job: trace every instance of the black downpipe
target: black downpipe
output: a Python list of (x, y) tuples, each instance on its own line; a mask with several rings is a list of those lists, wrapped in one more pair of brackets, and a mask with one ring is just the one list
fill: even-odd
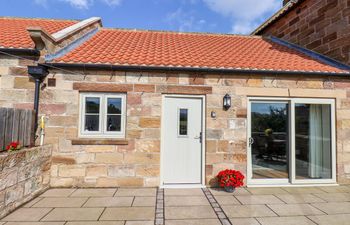
[(34, 137), (34, 141), (36, 137), (36, 133), (38, 126), (38, 122), (39, 106), (40, 90), (40, 88), (42, 80), (37, 78), (35, 80), (35, 88), (34, 105), (35, 116), (34, 121), (34, 130), (35, 128)]
[(41, 84), (44, 80), (48, 74), (48, 71), (46, 67), (42, 66), (28, 66), (28, 72), (31, 77), (35, 80), (35, 87), (34, 106), (35, 115), (34, 122), (34, 139), (35, 141), (37, 137), (36, 134), (38, 126), (39, 105), (39, 104)]

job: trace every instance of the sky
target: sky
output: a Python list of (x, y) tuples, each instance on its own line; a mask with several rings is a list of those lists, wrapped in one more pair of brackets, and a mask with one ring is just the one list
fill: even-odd
[(102, 17), (103, 27), (111, 27), (137, 29), (158, 30), (167, 30), (185, 32), (200, 32), (223, 33), (248, 34), (252, 31), (273, 14), (282, 6), (282, 0), (0, 0), (0, 16), (32, 17), (43, 18), (78, 19), (80, 20), (95, 16)]

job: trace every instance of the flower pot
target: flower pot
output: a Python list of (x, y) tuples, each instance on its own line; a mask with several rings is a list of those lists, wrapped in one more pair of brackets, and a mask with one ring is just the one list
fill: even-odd
[(229, 193), (233, 193), (235, 191), (235, 187), (231, 186), (226, 186), (225, 185), (224, 190)]

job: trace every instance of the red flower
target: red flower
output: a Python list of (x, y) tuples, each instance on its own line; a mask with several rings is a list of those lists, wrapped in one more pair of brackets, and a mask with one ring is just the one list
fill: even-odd
[(235, 187), (240, 187), (244, 185), (243, 181), (245, 177), (244, 176), (240, 171), (225, 169), (227, 170), (220, 171), (217, 176), (220, 187)]
[(19, 150), (21, 147), (19, 143), (17, 142), (11, 142), (10, 144), (6, 146), (6, 150), (8, 151)]

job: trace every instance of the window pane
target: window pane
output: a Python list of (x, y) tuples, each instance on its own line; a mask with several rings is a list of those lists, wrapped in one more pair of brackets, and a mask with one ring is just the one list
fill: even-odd
[(296, 179), (331, 179), (331, 110), (331, 105), (313, 104), (295, 104), (295, 135)]
[(85, 118), (85, 131), (99, 131), (99, 115), (86, 115)]
[(287, 103), (251, 103), (251, 146), (253, 177), (255, 179), (278, 178), (289, 178), (288, 163), (288, 150), (289, 146), (288, 131), (288, 109), (289, 107)]
[(119, 115), (108, 115), (107, 118), (107, 131), (121, 131), (121, 116)]
[(121, 98), (108, 98), (108, 104), (107, 102), (108, 106), (108, 114), (121, 114)]
[(188, 109), (180, 109), (179, 122), (179, 135), (187, 135), (188, 133)]
[(85, 108), (86, 113), (99, 113), (100, 103), (100, 98), (94, 97), (86, 97), (86, 110)]

